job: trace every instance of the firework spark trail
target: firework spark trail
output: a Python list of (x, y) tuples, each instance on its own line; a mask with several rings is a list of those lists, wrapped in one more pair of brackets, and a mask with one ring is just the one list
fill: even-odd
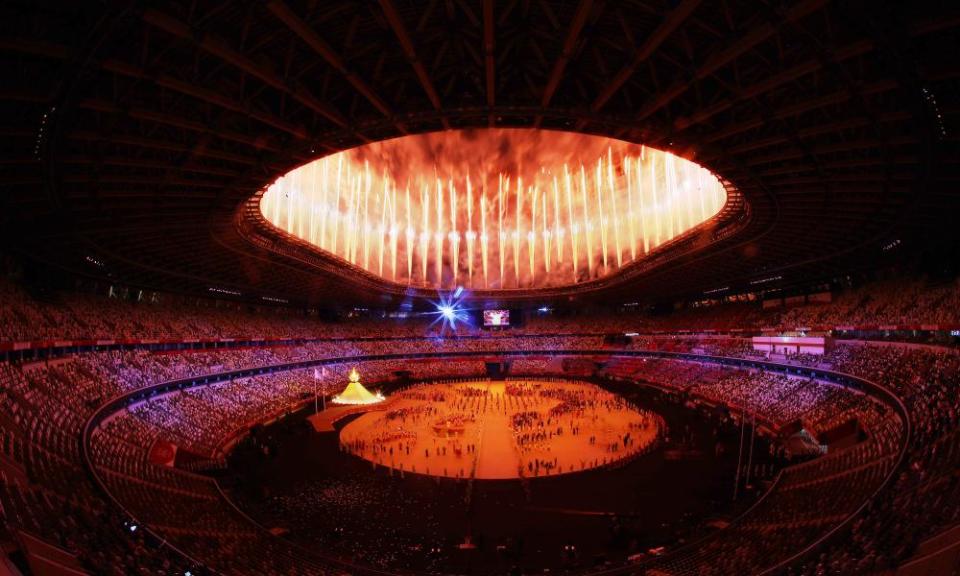
[(475, 232), (473, 228), (473, 206), (472, 183), (468, 173), (466, 182), (467, 188), (467, 201), (468, 223), (466, 235), (468, 256), (467, 256), (469, 284), (473, 286), (473, 274), (474, 246)]

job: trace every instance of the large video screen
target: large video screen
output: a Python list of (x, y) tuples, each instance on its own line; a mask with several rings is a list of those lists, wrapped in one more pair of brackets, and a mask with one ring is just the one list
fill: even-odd
[(510, 326), (510, 310), (483, 310), (483, 323), (485, 327), (493, 327)]

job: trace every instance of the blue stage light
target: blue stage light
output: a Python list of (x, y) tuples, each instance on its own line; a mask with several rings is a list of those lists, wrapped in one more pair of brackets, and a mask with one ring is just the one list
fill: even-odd
[(470, 313), (461, 306), (467, 295), (466, 291), (462, 287), (458, 287), (453, 293), (446, 294), (440, 293), (438, 301), (432, 302), (435, 307), (436, 311), (428, 314), (435, 314), (436, 318), (435, 322), (442, 322), (442, 327), (441, 332), (455, 331), (458, 323), (470, 324)]
[(457, 313), (454, 307), (449, 305), (441, 305), (437, 307), (442, 316), (449, 321), (455, 320), (457, 316)]

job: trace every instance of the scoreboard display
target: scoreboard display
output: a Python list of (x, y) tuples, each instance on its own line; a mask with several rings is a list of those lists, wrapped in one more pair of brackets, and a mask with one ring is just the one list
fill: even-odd
[(485, 327), (502, 327), (510, 325), (510, 310), (500, 309), (502, 310), (483, 310), (483, 323)]

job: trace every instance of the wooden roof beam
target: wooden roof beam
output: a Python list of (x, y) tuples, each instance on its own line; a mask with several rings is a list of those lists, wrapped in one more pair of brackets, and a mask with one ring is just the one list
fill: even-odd
[(265, 139), (224, 129), (218, 129), (197, 121), (186, 119), (180, 116), (151, 110), (133, 107), (123, 107), (113, 102), (97, 98), (87, 98), (79, 101), (78, 108), (105, 113), (122, 115), (127, 114), (132, 118), (163, 124), (198, 133), (211, 133), (221, 138), (245, 144), (259, 150), (265, 149), (277, 152), (283, 152), (284, 150), (274, 146)]
[(109, 59), (102, 62), (103, 69), (121, 75), (139, 79), (152, 81), (157, 85), (240, 114), (253, 118), (263, 123), (301, 139), (307, 139), (308, 135), (303, 127), (295, 125), (272, 115), (255, 110), (249, 105), (234, 101), (219, 92), (201, 87), (193, 83), (178, 79), (164, 73), (152, 75), (137, 66), (115, 59)]
[[(431, 104), (436, 111), (442, 111), (442, 106), (439, 96), (427, 71), (422, 61), (418, 58), (415, 46), (392, 0), (379, 0), (381, 8), (387, 21), (397, 38), (405, 54)], [(445, 128), (449, 129), (449, 124), (445, 116), (442, 121)]]
[[(74, 131), (66, 135), (70, 139), (92, 142), (104, 142), (162, 150), (179, 153), (189, 152), (191, 148), (185, 144), (177, 142), (118, 134), (102, 133), (91, 131)], [(258, 163), (257, 158), (206, 148), (198, 155), (248, 165), (254, 165)]]
[(305, 106), (342, 128), (348, 127), (346, 119), (331, 106), (320, 101), (303, 86), (292, 86), (283, 79), (255, 62), (247, 56), (229, 46), (226, 41), (207, 33), (198, 33), (187, 24), (154, 9), (146, 9), (143, 14), (143, 20), (149, 24), (177, 37), (191, 41), (204, 51), (215, 56), (280, 91), (288, 94)]
[(648, 59), (659, 47), (694, 11), (699, 5), (701, 0), (683, 0), (678, 6), (671, 11), (648, 37), (636, 52), (633, 59), (617, 73), (608, 85), (602, 89), (597, 97), (591, 105), (591, 110), (595, 112), (600, 110), (609, 100), (628, 80), (639, 66)]
[[(267, 9), (297, 35), (329, 64), (334, 68), (365, 98), (379, 111), (385, 116), (393, 117), (395, 113), (384, 99), (358, 75), (348, 68), (344, 60), (330, 45), (326, 43), (312, 27), (295, 13), (288, 5), (281, 0), (272, 0), (266, 3)], [(402, 125), (398, 123), (398, 128), (405, 132)]]
[(725, 66), (752, 48), (771, 38), (777, 31), (780, 25), (793, 22), (809, 15), (827, 4), (830, 0), (803, 0), (787, 10), (781, 21), (775, 24), (767, 21), (757, 26), (724, 49), (713, 53), (695, 70), (692, 79), (681, 78), (641, 109), (637, 116), (640, 120), (645, 119), (683, 93), (697, 80), (701, 80)]
[[(718, 102), (703, 108), (688, 118), (678, 118), (674, 125), (679, 130), (684, 130), (694, 125), (705, 121), (715, 115), (728, 109), (737, 102), (755, 97), (822, 69), (823, 61), (817, 57), (809, 60), (745, 88), (738, 93), (722, 99)], [(835, 61), (840, 62), (870, 52), (873, 48), (873, 43), (868, 40), (862, 40), (833, 51), (832, 57)]]
[[(547, 108), (558, 87), (568, 63), (572, 56), (581, 32), (587, 20), (593, 5), (592, 0), (580, 0), (569, 26), (560, 55), (555, 62), (542, 95), (540, 104), (541, 108)], [(539, 126), (541, 115), (537, 115), (534, 126)]]
[[(494, 55), (495, 39), (494, 0), (483, 0), (483, 41), (485, 72), (486, 98), (487, 106), (492, 109), (496, 104), (495, 67), (495, 59)], [(488, 116), (488, 125), (492, 127), (495, 123), (495, 116), (491, 110)]]

